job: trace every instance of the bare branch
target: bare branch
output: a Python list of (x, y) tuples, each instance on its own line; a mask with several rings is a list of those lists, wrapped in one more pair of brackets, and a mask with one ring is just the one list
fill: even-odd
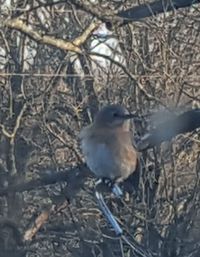
[(88, 39), (95, 29), (97, 29), (100, 24), (100, 22), (99, 21), (91, 23), (87, 29), (78, 37), (71, 42), (70, 42), (50, 36), (40, 34), (38, 31), (32, 29), (32, 27), (25, 24), (22, 20), (17, 18), (18, 19), (12, 19), (5, 22), (4, 21), (4, 26), (6, 26), (10, 28), (15, 29), (25, 34), (37, 42), (49, 45), (66, 51), (71, 51), (80, 54), (82, 54), (81, 45), (85, 43), (87, 39)]
[(38, 231), (47, 220), (48, 220), (51, 209), (50, 211), (46, 210), (42, 212), (36, 219), (32, 227), (25, 232), (24, 236), (24, 240), (27, 241), (31, 241), (34, 236), (35, 236)]

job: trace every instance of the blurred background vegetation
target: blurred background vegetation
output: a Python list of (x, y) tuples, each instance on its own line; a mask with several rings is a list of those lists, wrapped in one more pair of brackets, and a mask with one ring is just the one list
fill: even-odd
[[(141, 116), (146, 117), (155, 113), (152, 123), (166, 121), (171, 113), (199, 107), (200, 101), (199, 79), (200, 73), (200, 7), (196, 5), (191, 7), (172, 11), (121, 26), (115, 21), (110, 31), (100, 20), (107, 16), (112, 21), (118, 12), (143, 3), (135, 0), (84, 1), (0, 0), (0, 181), (0, 257), (16, 256), (81, 256), (90, 257), (110, 256), (136, 256), (126, 244), (122, 247), (99, 210), (94, 195), (94, 179), (85, 165), (80, 151), (78, 135), (82, 127), (90, 123), (99, 108), (107, 103), (119, 103)], [(107, 199), (109, 206), (120, 222), (125, 231), (140, 243), (154, 252), (160, 257), (200, 257), (199, 158), (199, 133), (191, 133), (184, 135), (180, 135), (171, 141), (164, 143), (159, 147), (141, 153), (142, 159), (142, 169), (137, 190), (127, 191), (124, 202), (119, 203), (108, 194)], [(146, 133), (148, 124), (136, 124), (135, 136), (140, 136)]]

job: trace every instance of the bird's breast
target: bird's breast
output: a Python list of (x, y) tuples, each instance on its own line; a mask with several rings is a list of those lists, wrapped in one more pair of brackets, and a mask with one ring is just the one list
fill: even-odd
[(104, 143), (97, 142), (93, 142), (92, 140), (83, 139), (82, 142), (82, 150), (87, 164), (91, 171), (94, 172), (97, 177), (107, 177), (113, 179), (114, 179), (115, 175), (113, 174), (115, 169), (116, 169), (116, 164), (114, 160), (113, 155), (109, 147)]
[(84, 156), (87, 164), (91, 171), (93, 171), (97, 177), (106, 177), (114, 180), (115, 179), (120, 178), (124, 179), (128, 177), (135, 169), (136, 164), (137, 160), (137, 156), (136, 152), (131, 143), (131, 141), (122, 137), (119, 141), (119, 137), (112, 133), (107, 132), (109, 133), (97, 134), (90, 136), (85, 136), (82, 138), (81, 145)]

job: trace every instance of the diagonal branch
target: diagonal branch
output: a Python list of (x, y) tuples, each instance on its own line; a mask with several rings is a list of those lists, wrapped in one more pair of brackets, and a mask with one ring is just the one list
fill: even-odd
[(180, 9), (180, 8), (184, 8), (192, 6), (194, 4), (199, 4), (200, 2), (199, 0), (159, 0), (150, 3), (146, 3), (136, 6), (135, 6), (124, 11), (125, 10), (121, 11), (116, 15), (118, 16), (124, 19), (124, 20), (121, 25), (124, 25), (130, 22), (138, 21), (144, 18), (151, 17), (158, 14), (167, 12)]
[(117, 66), (121, 68), (128, 77), (135, 83), (138, 88), (144, 95), (149, 101), (154, 101), (158, 103), (159, 103), (166, 108), (168, 107), (158, 98), (148, 93), (142, 85), (136, 80), (135, 75), (130, 72), (127, 67), (120, 62), (115, 60), (109, 56), (108, 55), (96, 52), (91, 52), (89, 53), (91, 57), (94, 56), (98, 56), (104, 58), (108, 60)]
[(84, 53), (83, 52), (81, 48), (81, 45), (83, 45), (93, 32), (93, 31), (97, 29), (101, 22), (97, 21), (90, 24), (80, 36), (76, 38), (71, 42), (61, 39), (56, 38), (51, 36), (43, 35), (37, 31), (35, 30), (30, 26), (26, 24), (20, 19), (16, 18), (17, 19), (11, 19), (4, 22), (3, 24), (8, 27), (12, 29), (15, 29), (25, 34), (34, 40), (39, 43), (46, 44), (67, 51), (71, 51), (80, 54)]

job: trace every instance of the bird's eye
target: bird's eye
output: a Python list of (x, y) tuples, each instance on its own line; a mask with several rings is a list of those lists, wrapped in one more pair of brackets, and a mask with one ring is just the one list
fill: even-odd
[(114, 112), (113, 115), (113, 117), (118, 117), (119, 116), (117, 112)]

